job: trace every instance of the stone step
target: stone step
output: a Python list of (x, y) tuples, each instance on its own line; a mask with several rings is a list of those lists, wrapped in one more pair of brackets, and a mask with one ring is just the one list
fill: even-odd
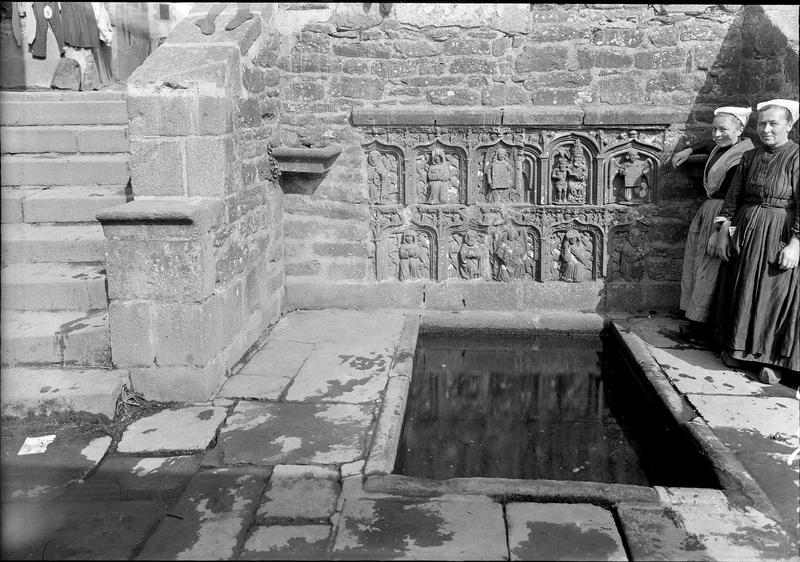
[(129, 154), (105, 154), (56, 155), (48, 154), (26, 155), (7, 155), (0, 157), (0, 165), (2, 172), (0, 183), (5, 186), (100, 185), (126, 185), (130, 179), (129, 164)]
[(49, 125), (45, 126), (5, 126), (0, 129), (0, 150), (4, 154), (31, 153), (129, 153), (129, 146), (127, 135), (127, 125)]
[(17, 102), (50, 102), (59, 101), (86, 102), (109, 101), (124, 102), (125, 98), (125, 93), (124, 86), (121, 85), (117, 88), (113, 87), (101, 90), (85, 91), (78, 91), (47, 89), (37, 90), (33, 89), (25, 90), (4, 90), (0, 91), (0, 103)]
[(71, 225), (45, 226), (26, 224), (2, 224), (2, 244), (0, 248), (0, 260), (3, 264), (52, 262), (53, 263), (105, 263), (105, 238), (101, 225), (97, 223), (88, 225)]
[(105, 266), (99, 265), (56, 263), (21, 263), (5, 266), (0, 271), (0, 308), (4, 310), (34, 310), (38, 311), (107, 309), (107, 300)]
[(18, 101), (4, 101), (0, 98), (0, 125), (7, 126), (46, 125), (125, 125), (128, 121), (127, 107), (124, 100), (93, 100), (69, 98), (61, 100), (55, 99), (37, 99)]
[(95, 414), (102, 414), (113, 420), (115, 413), (116, 401), (127, 381), (127, 371), (94, 368), (90, 369), (18, 366), (0, 369), (0, 385), (3, 391), (0, 397), (0, 411), (4, 416), (23, 417), (30, 415), (48, 415), (56, 413), (77, 412)]
[(110, 354), (109, 331), (106, 310), (84, 311), (23, 311), (9, 310), (3, 312), (2, 330), (0, 340), (0, 362), (4, 365), (33, 364), (41, 365), (50, 364), (85, 366), (110, 366)]
[(53, 188), (33, 191), (27, 196), (21, 199), (23, 219), (25, 223), (51, 223), (92, 222), (96, 221), (95, 215), (100, 209), (126, 203), (125, 186), (60, 186)]

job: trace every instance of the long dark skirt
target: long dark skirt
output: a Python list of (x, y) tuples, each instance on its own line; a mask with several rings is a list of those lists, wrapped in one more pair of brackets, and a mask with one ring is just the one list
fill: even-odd
[(719, 298), (717, 305), (717, 336), (733, 358), (781, 367), (800, 372), (800, 268), (784, 270), (777, 266), (778, 255), (789, 239), (793, 215), (791, 208), (777, 208), (755, 205), (745, 205), (739, 209), (732, 223), (737, 229), (732, 239), (732, 249), (736, 256), (722, 268)]
[(63, 30), (63, 38), (65, 43), (73, 47), (80, 48), (96, 48), (99, 44), (99, 31), (91, 2), (61, 2), (61, 15)]

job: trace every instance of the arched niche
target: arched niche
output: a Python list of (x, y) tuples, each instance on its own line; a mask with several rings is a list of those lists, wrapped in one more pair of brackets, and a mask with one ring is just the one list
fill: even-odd
[(550, 228), (547, 242), (548, 252), (542, 259), (542, 276), (549, 281), (557, 281), (575, 283), (594, 281), (602, 277), (603, 263), (603, 232), (599, 227), (573, 221), (568, 223), (563, 223)]
[(632, 140), (607, 147), (601, 154), (604, 166), (603, 175), (603, 183), (606, 202), (633, 205), (655, 202), (661, 150), (654, 146), (643, 143), (637, 140)]
[(598, 161), (599, 149), (594, 138), (582, 133), (571, 133), (553, 140), (546, 145), (542, 158), (545, 164), (545, 172), (543, 176), (543, 183), (546, 187), (542, 198), (547, 204), (562, 205), (601, 204), (602, 200), (598, 188)]
[(382, 279), (390, 278), (405, 282), (411, 282), (435, 279), (436, 263), (435, 234), (427, 229), (419, 229), (408, 226), (396, 229), (388, 233), (386, 242), (387, 258), (386, 262), (388, 265)]
[[(413, 193), (416, 202), (426, 204), (467, 204), (467, 152), (463, 147), (452, 145), (437, 139), (432, 143), (415, 146), (412, 151), (414, 169), (412, 175), (414, 184)], [(411, 203), (410, 188), (407, 192), (407, 202)]]
[(381, 205), (404, 204), (406, 199), (405, 194), (405, 177), (403, 149), (399, 146), (387, 144), (374, 140), (362, 146), (366, 158), (368, 194), (371, 203)]
[(646, 262), (650, 247), (649, 237), (651, 228), (647, 222), (638, 220), (633, 223), (614, 227), (609, 231), (608, 242), (608, 278), (609, 282), (640, 282), (647, 279)]
[(520, 146), (510, 144), (503, 140), (499, 140), (491, 145), (484, 145), (477, 147), (475, 151), (476, 171), (476, 203), (526, 203), (526, 198), (522, 178), (522, 151)]
[(521, 180), (524, 194), (523, 200), (527, 203), (537, 205), (547, 204), (543, 199), (545, 194), (542, 189), (541, 176), (542, 162), (540, 149), (537, 147), (526, 145), (522, 152)]

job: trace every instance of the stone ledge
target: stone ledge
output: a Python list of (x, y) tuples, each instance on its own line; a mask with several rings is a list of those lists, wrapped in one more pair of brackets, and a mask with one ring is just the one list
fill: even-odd
[(651, 106), (628, 106), (623, 108), (615, 107), (587, 107), (583, 119), (583, 125), (630, 125), (634, 126), (649, 125), (669, 125), (679, 123), (685, 123), (688, 119), (691, 112), (691, 107)]
[(412, 109), (406, 108), (402, 109), (394, 108), (353, 108), (351, 118), (353, 125), (358, 126), (432, 126), (436, 123), (434, 109), (425, 107), (427, 108)]
[(172, 225), (194, 225), (197, 230), (208, 231), (221, 223), (224, 217), (224, 202), (218, 199), (196, 198), (158, 198), (151, 199), (140, 198), (124, 204), (102, 209), (96, 215), (97, 220), (102, 224), (107, 236), (108, 232), (105, 227), (120, 225), (155, 224)]
[(584, 117), (584, 109), (578, 107), (566, 106), (534, 106), (523, 108), (510, 108), (503, 111), (503, 125), (526, 126), (550, 126), (581, 125)]

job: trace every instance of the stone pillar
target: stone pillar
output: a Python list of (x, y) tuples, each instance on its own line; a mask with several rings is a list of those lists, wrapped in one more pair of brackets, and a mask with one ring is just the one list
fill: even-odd
[(255, 5), (253, 17), (231, 32), (224, 29), (238, 8), (233, 2), (216, 18), (214, 34), (204, 36), (195, 22), (206, 14), (210, 5), (198, 5), (128, 80), (127, 98), (131, 152), (131, 183), (135, 201), (99, 212), (108, 244), (107, 270), (113, 365), (130, 370), (132, 385), (149, 399), (164, 401), (206, 400), (279, 316), (283, 300), (282, 192), (273, 180), (269, 143), (276, 131), (275, 100), (266, 89), (265, 78), (252, 66), (250, 52), (262, 52), (264, 23), (270, 20), (271, 5)]

